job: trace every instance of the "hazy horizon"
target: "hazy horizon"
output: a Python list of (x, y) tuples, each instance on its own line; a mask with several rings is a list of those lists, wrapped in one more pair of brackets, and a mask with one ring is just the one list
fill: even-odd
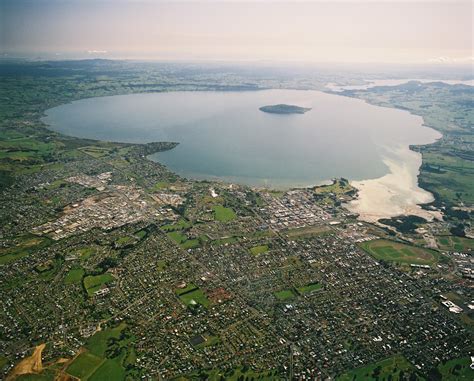
[(104, 58), (173, 61), (246, 61), (338, 63), (383, 63), (406, 64), (435, 63), (472, 65), (472, 27), (473, 7), (470, 1), (353, 1), (310, 1), (296, 2), (252, 1), (222, 2), (208, 1), (112, 1), (6, 0), (1, 2), (1, 44), (3, 56), (39, 56), (53, 58)]

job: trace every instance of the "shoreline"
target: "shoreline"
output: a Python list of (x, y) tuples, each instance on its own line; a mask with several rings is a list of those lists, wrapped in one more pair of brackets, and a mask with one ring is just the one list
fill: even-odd
[[(443, 215), (439, 210), (426, 210), (422, 206), (435, 201), (435, 196), (428, 190), (419, 185), (420, 168), (423, 164), (423, 153), (411, 149), (413, 147), (433, 144), (444, 137), (442, 132), (435, 128), (426, 124), (423, 116), (415, 113), (410, 110), (373, 103), (346, 93), (346, 88), (341, 91), (328, 90), (333, 94), (362, 100), (366, 103), (381, 107), (386, 107), (405, 111), (422, 119), (422, 126), (435, 131), (438, 135), (434, 140), (420, 143), (413, 143), (392, 152), (398, 151), (398, 157), (402, 164), (398, 164), (392, 159), (386, 157), (383, 161), (389, 169), (389, 173), (378, 178), (365, 180), (349, 180), (350, 185), (357, 189), (356, 199), (342, 205), (349, 211), (359, 214), (358, 220), (375, 224), (380, 219), (412, 215), (424, 218), (428, 221), (435, 219), (442, 221)], [(410, 200), (407, 202), (393, 202), (397, 195), (393, 190), (394, 188), (406, 196), (403, 200)], [(417, 162), (416, 167), (408, 168), (402, 157), (403, 154), (410, 158), (412, 165)], [(403, 173), (409, 177), (412, 177), (413, 181), (403, 181)], [(373, 205), (375, 199), (376, 207), (370, 206), (368, 200)], [(447, 83), (445, 79), (437, 81)], [(373, 87), (369, 83), (368, 88)], [(378, 209), (377, 213), (372, 209)], [(432, 82), (427, 80), (421, 82)]]
[(398, 158), (392, 159), (387, 157), (383, 160), (389, 169), (389, 173), (379, 178), (359, 181), (350, 181), (350, 185), (357, 189), (357, 198), (343, 205), (348, 210), (359, 215), (358, 220), (374, 223), (380, 219), (411, 215), (422, 217), (429, 221), (436, 219), (443, 219), (440, 211), (422, 209), (421, 205), (427, 204), (435, 200), (432, 193), (419, 186), (418, 179), (422, 162), (422, 154), (414, 151), (407, 147), (401, 147), (392, 151)]
[[(418, 178), (422, 161), (422, 154), (409, 149), (413, 145), (420, 145), (431, 144), (441, 138), (441, 134), (436, 129), (429, 127), (422, 123), (422, 125), (437, 132), (440, 136), (433, 140), (411, 144), (392, 151), (392, 158), (382, 157), (382, 160), (388, 168), (389, 172), (379, 178), (362, 180), (350, 180), (350, 184), (358, 190), (356, 199), (342, 205), (348, 210), (353, 213), (359, 214), (359, 219), (368, 222), (374, 222), (382, 218), (389, 218), (404, 215), (416, 215), (426, 219), (441, 218), (441, 212), (428, 211), (419, 206), (433, 201), (434, 197), (429, 191), (419, 187)], [(306, 185), (288, 185), (278, 186), (253, 185), (244, 182), (239, 184), (255, 189), (270, 191), (274, 190), (278, 191), (296, 189), (309, 189), (331, 183), (331, 180), (327, 179), (314, 184)], [(195, 178), (184, 175), (170, 169), (157, 158), (151, 158), (160, 151), (148, 150), (145, 154), (149, 160), (158, 162), (172, 172), (191, 181), (195, 180), (200, 181), (205, 180), (213, 182), (232, 184), (240, 182), (230, 178)], [(48, 130), (64, 135), (65, 134), (51, 129), (51, 125), (45, 121), (44, 115), (41, 120)], [(146, 146), (151, 143), (123, 143), (141, 146)], [(348, 96), (352, 98), (359, 99), (365, 103), (379, 107), (383, 106), (372, 104), (360, 98)], [(349, 96), (343, 93), (332, 93), (334, 95)], [(417, 115), (407, 110), (402, 110), (412, 115)], [(326, 91), (316, 90), (324, 93)], [(397, 107), (387, 107), (393, 109)], [(90, 139), (100, 141), (100, 139)]]

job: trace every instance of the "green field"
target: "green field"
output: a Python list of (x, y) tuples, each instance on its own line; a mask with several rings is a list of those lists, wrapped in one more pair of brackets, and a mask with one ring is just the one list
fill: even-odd
[(314, 187), (313, 189), (316, 194), (331, 193), (339, 195), (342, 194), (346, 193), (349, 191), (353, 190), (353, 189), (347, 180), (337, 179), (335, 179), (331, 184), (318, 186)]
[(292, 290), (288, 289), (286, 289), (274, 293), (275, 296), (278, 300), (283, 301), (289, 300), (295, 298), (295, 295)]
[(197, 239), (190, 239), (192, 240), (187, 240), (181, 244), (181, 247), (184, 249), (188, 249), (195, 248), (200, 246), (200, 241)]
[(95, 252), (93, 248), (83, 248), (77, 251), (79, 255), (81, 260), (85, 261), (91, 257)]
[(82, 380), (86, 380), (101, 366), (104, 361), (105, 360), (88, 352), (84, 352), (79, 355), (67, 368), (67, 373)]
[(322, 204), (331, 205), (338, 203), (342, 200), (349, 200), (356, 190), (350, 185), (348, 180), (344, 179), (335, 179), (331, 184), (318, 186), (314, 187), (313, 190), (317, 201)]
[(250, 248), (250, 252), (251, 254), (256, 256), (263, 253), (267, 252), (269, 249), (268, 245), (261, 245), (257, 246)]
[(27, 256), (31, 251), (36, 250), (42, 247), (46, 247), (50, 242), (48, 239), (29, 235), (19, 238), (20, 242), (17, 246), (12, 247), (8, 248), (0, 248), (0, 265), (4, 265), (10, 263)]
[(124, 380), (125, 376), (125, 370), (118, 361), (111, 359), (107, 359), (96, 371), (89, 379), (91, 381), (119, 381)]
[(91, 156), (95, 158), (100, 158), (109, 154), (110, 153), (110, 149), (104, 147), (93, 146), (89, 146), (85, 147), (82, 147), (78, 149), (86, 154)]
[(109, 339), (119, 339), (122, 332), (126, 327), (126, 323), (121, 323), (120, 325), (114, 328), (108, 328), (104, 330), (97, 332), (92, 336), (88, 340), (85, 346), (91, 353), (97, 356), (101, 357), (105, 356), (106, 351), (108, 346)]
[(195, 290), (179, 296), (183, 303), (187, 305), (187, 306), (194, 305), (194, 303), (200, 304), (201, 305), (205, 307), (208, 307), (210, 303), (203, 291), (199, 289), (195, 289)]
[[(123, 332), (126, 327), (126, 323), (122, 323), (118, 326), (113, 328), (108, 328), (98, 332), (89, 338), (85, 346), (87, 351), (80, 354), (67, 368), (67, 373), (84, 381), (92, 380), (95, 381), (101, 380), (120, 381), (125, 379), (125, 369), (122, 365), (122, 360), (126, 360), (132, 351), (133, 347), (126, 350), (122, 348), (128, 348), (130, 340), (123, 337)], [(114, 358), (107, 358), (111, 347), (116, 345), (120, 346), (120, 355)]]
[(471, 361), (469, 357), (463, 357), (465, 358), (454, 359), (441, 364), (437, 367), (442, 377), (442, 381), (470, 381), (474, 380), (474, 371), (470, 367)]
[(141, 240), (147, 236), (148, 234), (146, 230), (140, 230), (136, 232), (135, 231), (134, 236), (140, 240)]
[(432, 265), (438, 262), (440, 258), (440, 254), (433, 250), (413, 246), (397, 242), (381, 239), (377, 240), (368, 241), (360, 243), (360, 247), (376, 259), (391, 262), (412, 264), (417, 264)]
[(187, 236), (181, 232), (179, 231), (172, 231), (168, 233), (167, 232), (168, 237), (169, 237), (174, 241), (179, 244), (180, 244), (186, 241), (187, 240)]
[(304, 294), (309, 293), (314, 291), (322, 289), (322, 285), (319, 283), (310, 283), (306, 285), (301, 287), (296, 288), (296, 290), (299, 292), (297, 293)]
[(165, 181), (159, 181), (161, 182), (157, 182), (151, 189), (151, 190), (156, 192), (167, 188), (170, 186), (170, 183)]
[(291, 239), (300, 238), (304, 238), (312, 236), (315, 236), (327, 234), (332, 231), (331, 230), (328, 226), (324, 225), (320, 225), (322, 226), (309, 226), (305, 227), (286, 230), (283, 232)]
[(201, 349), (207, 347), (211, 347), (221, 342), (219, 338), (219, 337), (211, 335), (201, 335), (204, 337), (205, 341), (199, 344), (195, 345), (195, 348), (199, 348)]
[(124, 358), (123, 363), (123, 364), (125, 367), (133, 365), (136, 363), (137, 357), (135, 349), (132, 346), (129, 350), (128, 355)]
[(50, 260), (47, 261), (42, 263), (35, 266), (35, 270), (41, 273), (43, 273), (50, 270), (54, 268), (54, 261)]
[(414, 370), (413, 366), (402, 356), (399, 355), (359, 368), (343, 374), (336, 379), (338, 381), (382, 381), (399, 380), (400, 371), (409, 372)]
[(212, 241), (211, 244), (217, 246), (235, 243), (239, 241), (240, 237), (236, 236), (232, 236), (228, 237), (225, 237), (218, 239)]
[(126, 235), (119, 237), (115, 242), (116, 245), (120, 247), (122, 247), (133, 244), (136, 241), (137, 237)]
[(179, 231), (172, 231), (166, 234), (174, 241), (180, 245), (183, 249), (187, 249), (194, 248), (200, 246), (200, 240), (198, 239), (188, 239), (186, 235)]
[(80, 283), (85, 272), (84, 269), (80, 268), (75, 268), (77, 269), (71, 269), (66, 275), (64, 281), (67, 284), (71, 284)]
[(15, 381), (54, 381), (55, 379), (55, 375), (53, 371), (46, 370), (39, 374), (27, 374), (21, 375), (16, 378), (15, 377)]
[(438, 236), (436, 238), (438, 245), (441, 250), (450, 251), (466, 252), (470, 252), (474, 251), (474, 239), (464, 238), (465, 237), (447, 236)]
[(170, 232), (178, 230), (184, 230), (189, 228), (193, 225), (191, 223), (182, 218), (180, 220), (175, 223), (161, 226), (161, 229), (165, 231), (166, 232)]
[(184, 294), (197, 288), (197, 286), (192, 283), (191, 283), (182, 288), (177, 288), (175, 291), (175, 292), (178, 296)]
[[(455, 205), (461, 201), (466, 204), (470, 204), (474, 203), (474, 165), (472, 160), (466, 160), (461, 158), (455, 154), (456, 150), (449, 150), (452, 152), (443, 152), (448, 148), (442, 148), (437, 151), (435, 146), (423, 149), (423, 165), (421, 170), (422, 182), (427, 185), (427, 188), (443, 199)], [(433, 167), (436, 170), (428, 170)]]
[(188, 286), (182, 289), (178, 289), (175, 291), (178, 296), (183, 303), (187, 306), (193, 306), (197, 304), (201, 305), (207, 308), (211, 304), (204, 292), (196, 286), (190, 283)]
[(40, 158), (51, 154), (57, 147), (56, 143), (52, 142), (46, 143), (27, 137), (18, 138), (9, 140), (4, 140), (0, 141), (0, 159), (8, 159), (14, 161), (22, 161), (33, 158)]
[(161, 259), (157, 261), (157, 270), (160, 272), (164, 271), (168, 266), (168, 263), (164, 260)]
[(86, 276), (83, 281), (84, 286), (89, 296), (93, 296), (95, 292), (102, 288), (102, 286), (114, 280), (114, 278), (111, 274), (107, 273), (103, 274), (94, 276)]
[(231, 208), (227, 208), (223, 206), (219, 205), (215, 205), (213, 208), (214, 213), (214, 217), (217, 221), (224, 222), (228, 222), (233, 220), (237, 217), (235, 213)]
[(7, 365), (9, 364), (9, 359), (3, 356), (0, 356), (0, 371)]
[(2, 254), (0, 254), (0, 265), (2, 265), (10, 263), (22, 258), (28, 255), (28, 251), (17, 250), (13, 250), (10, 252), (2, 252)]

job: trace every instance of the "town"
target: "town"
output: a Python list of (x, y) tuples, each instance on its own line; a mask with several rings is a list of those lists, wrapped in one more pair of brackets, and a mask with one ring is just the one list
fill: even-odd
[[(453, 205), (440, 196), (429, 206), (444, 211), (444, 219), (429, 221), (408, 215), (372, 223), (363, 221), (344, 207), (358, 195), (347, 179), (338, 178), (324, 185), (298, 189), (274, 190), (223, 182), (185, 179), (147, 156), (174, 148), (176, 143), (139, 144), (106, 142), (67, 137), (46, 129), (39, 119), (45, 108), (67, 101), (50, 89), (65, 83), (77, 88), (76, 98), (143, 90), (147, 84), (126, 70), (127, 76), (113, 79), (103, 91), (90, 76), (60, 78), (39, 76), (31, 86), (34, 90), (21, 92), (7, 75), (1, 81), (12, 112), (2, 111), (2, 163), (0, 254), (2, 304), (0, 308), (0, 378), (8, 380), (225, 380), (429, 380), (472, 379), (474, 299), (474, 248), (468, 203)], [(167, 73), (166, 80), (170, 90), (200, 85)], [(236, 86), (231, 75), (221, 75), (215, 81), (232, 81), (221, 86)], [(146, 79), (150, 72), (140, 71)]]

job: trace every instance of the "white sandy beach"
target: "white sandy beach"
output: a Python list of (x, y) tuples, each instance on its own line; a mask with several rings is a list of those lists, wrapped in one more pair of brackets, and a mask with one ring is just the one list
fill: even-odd
[(388, 158), (384, 159), (384, 163), (388, 166), (390, 172), (382, 177), (375, 179), (359, 181), (352, 181), (351, 184), (358, 189), (358, 198), (345, 205), (347, 209), (360, 215), (358, 219), (370, 222), (375, 222), (381, 218), (388, 218), (403, 215), (416, 215), (424, 218), (428, 220), (435, 218), (441, 218), (441, 214), (438, 212), (424, 210), (418, 205), (433, 202), (433, 195), (419, 187), (417, 178), (422, 161), (421, 154), (410, 150), (408, 147), (401, 147), (391, 152), (395, 158)]

